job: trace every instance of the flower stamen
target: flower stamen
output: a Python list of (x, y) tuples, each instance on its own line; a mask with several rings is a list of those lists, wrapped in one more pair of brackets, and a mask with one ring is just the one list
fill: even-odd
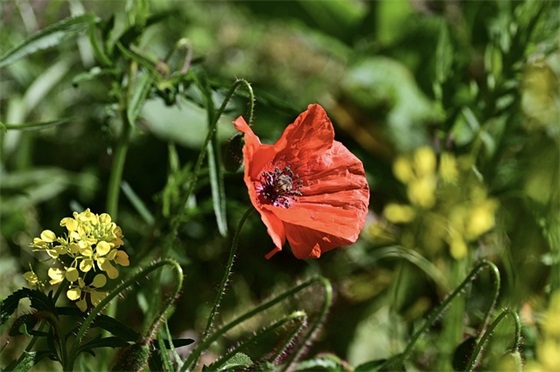
[(273, 171), (263, 171), (261, 175), (261, 183), (256, 187), (260, 202), (264, 204), (271, 204), (275, 206), (279, 206), (285, 208), (289, 208), (291, 201), (297, 200), (297, 196), (301, 196), (302, 194), (299, 190), (301, 187), (303, 182), (299, 180), (299, 176), (293, 172), (290, 166), (286, 166), (282, 169), (275, 167)]

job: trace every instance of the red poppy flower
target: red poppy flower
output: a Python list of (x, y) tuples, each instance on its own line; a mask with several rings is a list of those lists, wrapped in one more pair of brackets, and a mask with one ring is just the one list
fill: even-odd
[(294, 254), (297, 258), (318, 258), (323, 252), (355, 242), (365, 222), (369, 200), (369, 190), (362, 162), (339, 142), (334, 140), (334, 130), (331, 122), (323, 108), (317, 104), (311, 104), (306, 111), (299, 115), (295, 122), (289, 125), (277, 142), (273, 145), (263, 144), (241, 116), (234, 121), (235, 128), (244, 134), (245, 144), (243, 150), (244, 170), (244, 180), (248, 188), (251, 202), (258, 211), (275, 245), (274, 249), (264, 257), (268, 259), (281, 250), (287, 238)]

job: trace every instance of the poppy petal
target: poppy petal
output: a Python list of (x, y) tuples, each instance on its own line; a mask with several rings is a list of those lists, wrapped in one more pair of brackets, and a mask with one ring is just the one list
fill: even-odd
[(353, 242), (327, 233), (292, 224), (286, 223), (284, 225), (289, 243), (293, 253), (298, 259), (319, 258), (321, 254), (330, 250), (353, 243)]
[(280, 138), (273, 146), (275, 151), (278, 153), (277, 158), (283, 158), (288, 163), (293, 159), (306, 159), (313, 158), (329, 148), (333, 142), (334, 138), (334, 130), (332, 124), (325, 111), (319, 104), (311, 104), (306, 111), (299, 115), (294, 122), (287, 127)]
[(261, 207), (268, 210), (284, 222), (306, 227), (336, 236), (353, 242), (357, 239), (367, 216), (369, 200), (369, 190), (362, 163), (341, 144), (335, 141), (331, 150), (323, 157), (329, 159), (328, 163), (315, 164), (310, 174), (299, 176), (305, 180), (304, 186), (300, 190), (302, 194), (289, 208), (276, 207), (272, 205), (265, 205)]

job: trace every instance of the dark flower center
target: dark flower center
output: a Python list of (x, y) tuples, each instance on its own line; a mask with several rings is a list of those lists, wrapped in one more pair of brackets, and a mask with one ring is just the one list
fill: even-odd
[(278, 166), (272, 171), (264, 171), (261, 175), (261, 185), (256, 187), (259, 195), (259, 201), (264, 204), (271, 204), (275, 206), (280, 206), (285, 208), (289, 207), (291, 201), (297, 200), (297, 197), (302, 195), (299, 190), (302, 185), (302, 181), (298, 179), (300, 177), (293, 172), (289, 166), (285, 166), (282, 170)]

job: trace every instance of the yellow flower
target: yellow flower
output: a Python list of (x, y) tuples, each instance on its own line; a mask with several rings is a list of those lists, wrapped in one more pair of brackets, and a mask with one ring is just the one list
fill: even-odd
[(425, 146), (416, 150), (414, 157), (414, 168), (416, 172), (418, 177), (434, 175), (436, 166), (436, 159), (435, 155), (433, 151), (430, 147)]
[(432, 175), (425, 175), (424, 177), (416, 179), (410, 182), (408, 186), (408, 196), (412, 204), (416, 205), (423, 208), (428, 209), (435, 205), (436, 197), (435, 193), (437, 184), (437, 179)]
[(63, 281), (65, 276), (64, 275), (64, 271), (58, 268), (49, 268), (48, 272), (48, 276), (52, 279), (48, 282), (52, 285), (57, 284)]
[(87, 309), (87, 299), (86, 295), (89, 293), (91, 302), (95, 307), (104, 298), (108, 295), (104, 292), (96, 290), (106, 285), (107, 279), (104, 274), (97, 274), (90, 285), (86, 285), (82, 278), (78, 278), (77, 284), (72, 284), (69, 289), (66, 293), (67, 297), (72, 301), (76, 301), (76, 304), (81, 311), (85, 312)]
[(471, 239), (475, 239), (492, 228), (495, 224), (494, 214), (498, 206), (497, 200), (487, 199), (473, 206), (470, 211), (470, 214), (466, 223), (466, 235)]
[(411, 180), (413, 176), (413, 172), (411, 164), (409, 160), (403, 156), (398, 156), (393, 165), (393, 172), (398, 180), (406, 184), (410, 180)]
[(36, 273), (32, 270), (23, 274), (23, 276), (31, 287), (36, 287), (40, 285), (40, 281)]
[(457, 167), (457, 163), (455, 158), (452, 154), (447, 152), (443, 152), (440, 158), (439, 173), (441, 178), (443, 182), (453, 184), (457, 182), (459, 174)]
[(396, 203), (391, 203), (386, 206), (384, 210), (384, 214), (387, 220), (394, 223), (407, 223), (412, 221), (415, 217), (415, 212), (413, 208), (407, 205), (395, 204)]

